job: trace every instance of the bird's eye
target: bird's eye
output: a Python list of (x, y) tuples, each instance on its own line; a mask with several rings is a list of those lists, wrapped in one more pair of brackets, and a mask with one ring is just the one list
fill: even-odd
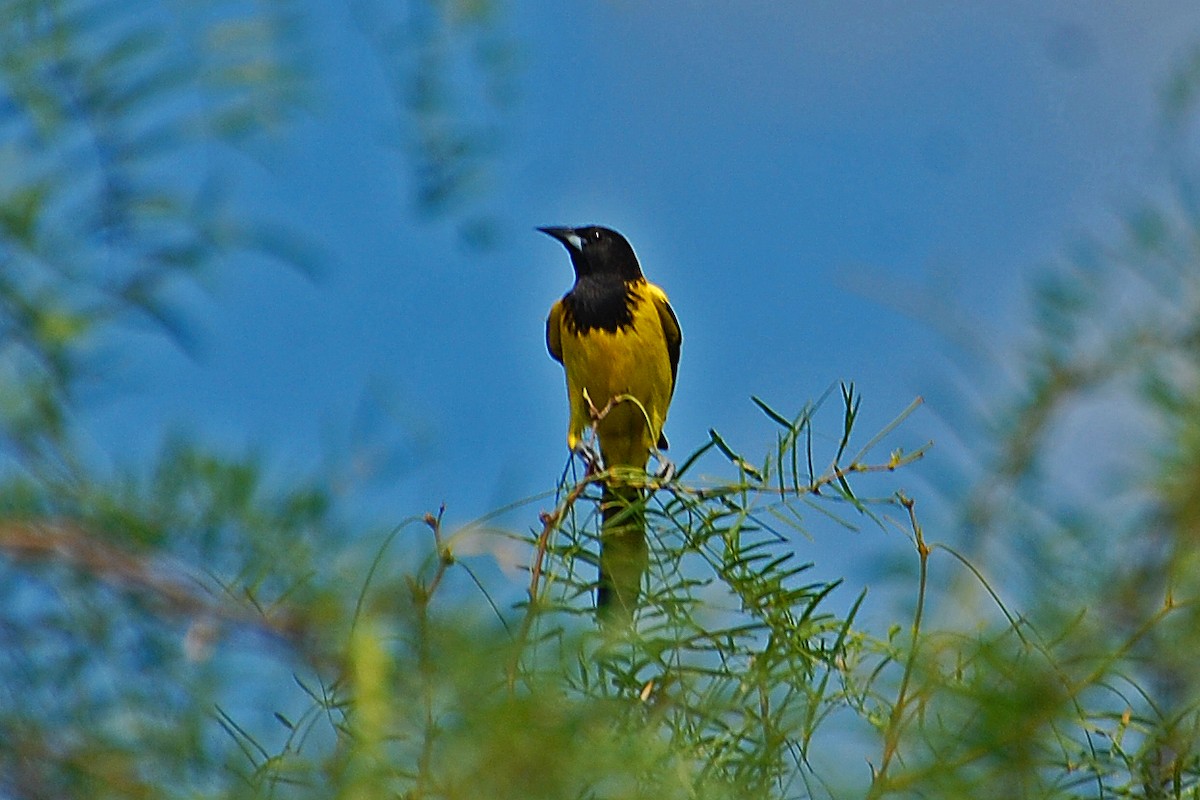
[(599, 229), (593, 229), (590, 234), (591, 239), (598, 241), (600, 240), (602, 235)]

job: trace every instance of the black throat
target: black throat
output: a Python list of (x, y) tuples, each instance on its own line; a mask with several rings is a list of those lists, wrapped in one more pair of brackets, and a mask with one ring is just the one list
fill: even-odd
[(582, 333), (592, 330), (603, 330), (613, 333), (632, 326), (634, 308), (637, 299), (636, 284), (640, 281), (625, 281), (618, 274), (593, 274), (578, 278), (573, 288), (562, 300), (567, 324), (577, 332)]

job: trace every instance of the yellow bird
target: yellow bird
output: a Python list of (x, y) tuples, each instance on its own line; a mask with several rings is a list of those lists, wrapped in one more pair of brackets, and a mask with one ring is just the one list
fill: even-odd
[(548, 353), (564, 366), (570, 410), (567, 444), (573, 451), (580, 447), (586, 430), (595, 425), (601, 457), (612, 478), (604, 484), (597, 607), (603, 619), (619, 611), (624, 618), (632, 617), (649, 560), (640, 489), (621, 485), (623, 471), (626, 478), (643, 478), (651, 451), (668, 447), (662, 431), (674, 389), (682, 339), (681, 328), (663, 290), (646, 280), (632, 247), (622, 235), (605, 227), (591, 226), (578, 228), (546, 227), (538, 229), (561, 242), (569, 252), (576, 279), (572, 289), (550, 309), (546, 333)]

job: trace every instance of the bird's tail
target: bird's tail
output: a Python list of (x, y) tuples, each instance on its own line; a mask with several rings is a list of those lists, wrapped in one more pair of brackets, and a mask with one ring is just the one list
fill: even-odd
[(613, 485), (606, 483), (602, 495), (602, 519), (597, 597), (597, 613), (602, 621), (630, 621), (636, 608), (643, 576), (648, 568), (648, 547), (645, 531), (645, 514), (641, 490), (636, 487)]

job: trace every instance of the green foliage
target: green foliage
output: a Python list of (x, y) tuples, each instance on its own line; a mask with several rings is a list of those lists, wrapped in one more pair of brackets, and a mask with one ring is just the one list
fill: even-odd
[[(975, 490), (963, 501), (963, 527), (971, 532), (968, 554), (949, 550), (985, 588), (987, 601), (1003, 611), (1003, 626), (978, 633), (930, 634), (919, 650), (915, 706), (907, 726), (906, 770), (889, 778), (886, 789), (925, 796), (1192, 797), (1200, 790), (1200, 687), (1190, 657), (1195, 647), (1197, 592), (1195, 549), (1198, 445), (1196, 391), (1200, 384), (1198, 235), (1200, 215), (1191, 171), (1175, 175), (1174, 193), (1129, 212), (1114, 232), (1082, 242), (1044, 270), (1033, 289), (1032, 315), (1014, 387), (987, 411), (989, 423), (969, 443), (979, 461)], [(1185, 63), (1170, 85), (1172, 136), (1186, 118), (1194, 118), (1195, 59)], [(1021, 598), (1018, 608), (1000, 602), (1000, 596)], [(972, 593), (960, 591), (950, 599), (961, 602)]]
[[(523, 595), (467, 551), (481, 524), (445, 532), (440, 512), (377, 533), (353, 524), (323, 475), (269, 479), (261, 458), (232, 456), (177, 437), (152, 458), (102, 469), (86, 455), (76, 409), (107, 378), (108, 357), (130, 346), (127, 332), (148, 327), (186, 341), (171, 290), (234, 252), (265, 249), (303, 266), (303, 254), (229, 202), (215, 148), (250, 147), (312, 100), (301, 19), (288, 4), (9, 1), (0, 9), (0, 361), (0, 797), (585, 797), (1195, 797), (1200, 790), (1196, 540), (1200, 525), (1200, 201), (1185, 172), (1172, 202), (1146, 204), (1111, 237), (1079, 246), (1039, 280), (1020, 380), (977, 442), (978, 489), (963, 501), (964, 548), (946, 527), (928, 541), (914, 501), (895, 482), (925, 449), (880, 451), (919, 404), (863, 438), (863, 400), (849, 384), (790, 414), (754, 398), (773, 439), (762, 455), (717, 433), (673, 471), (645, 478), (652, 563), (644, 602), (631, 626), (599, 628), (592, 617), (600, 474), (572, 474), (552, 493), (508, 509), (538, 523), (528, 533), (489, 531), (484, 542), (521, 543), (530, 559)], [(499, 6), (488, 2), (423, 3), (399, 25), (383, 7), (355, 7), (388, 62), (425, 211), (458, 216), (468, 238), (487, 239), (487, 218), (478, 205), (505, 104), (511, 56), (493, 26)], [(804, 557), (808, 540), (862, 529), (854, 545), (909, 564), (911, 613), (869, 606), (866, 589)], [(1177, 131), (1192, 114), (1195, 60), (1169, 85), (1169, 122)], [(1083, 442), (1061, 438), (1074, 414), (1101, 409)], [(1100, 473), (1098, 451), (1121, 453), (1121, 468)], [(181, 180), (178, 165), (200, 161), (213, 168)]]
[[(820, 778), (808, 765), (808, 749), (819, 727), (840, 709), (861, 708), (875, 678), (859, 676), (865, 655), (882, 649), (853, 627), (863, 592), (840, 614), (829, 603), (840, 582), (810, 579), (811, 564), (797, 564), (787, 532), (800, 530), (808, 504), (886, 509), (890, 503), (866, 502), (846, 492), (850, 476), (893, 469), (919, 456), (895, 454), (882, 465), (837, 460), (793, 489), (777, 490), (774, 464), (806, 443), (816, 408), (811, 405), (792, 422), (767, 407), (763, 410), (784, 428), (762, 466), (752, 467), (717, 436), (682, 466), (678, 476), (649, 484), (658, 490), (648, 509), (654, 568), (646, 601), (633, 626), (616, 630), (595, 628), (590, 598), (594, 570), (598, 519), (595, 474), (563, 485), (557, 508), (543, 514), (543, 528), (528, 540), (537, 555), (527, 602), (489, 622), (444, 594), (448, 574), (471, 567), (454, 555), (455, 535), (444, 535), (440, 515), (414, 520), (385, 539), (353, 603), (344, 595), (333, 620), (317, 631), (313, 651), (334, 655), (301, 682), (310, 702), (297, 719), (279, 718), (290, 734), (277, 750), (224, 711), (222, 723), (245, 757), (232, 763), (252, 795), (495, 797), (792, 797)], [(378, 568), (399, 536), (423, 528), (433, 556), (418, 573), (383, 577)], [(693, 483), (685, 477), (711, 449), (723, 451), (740, 475), (735, 481)], [(846, 412), (857, 408), (852, 387), (845, 387)]]
[(248, 13), (232, 4), (181, 5), (178, 9), (160, 3), (42, 2), (11, 0), (0, 5), (6, 23), (0, 33), (0, 283), (0, 416), (11, 453), (27, 462), (62, 461), (68, 407), (91, 386), (102, 382), (107, 354), (121, 330), (150, 323), (182, 339), (187, 332), (167, 300), (176, 281), (195, 278), (216, 257), (264, 244), (254, 225), (234, 221), (219, 190), (220, 173), (190, 168), (206, 147), (244, 143), (249, 118), (257, 131), (265, 121), (288, 115), (298, 100), (298, 59), (282, 29), (284, 14)]

